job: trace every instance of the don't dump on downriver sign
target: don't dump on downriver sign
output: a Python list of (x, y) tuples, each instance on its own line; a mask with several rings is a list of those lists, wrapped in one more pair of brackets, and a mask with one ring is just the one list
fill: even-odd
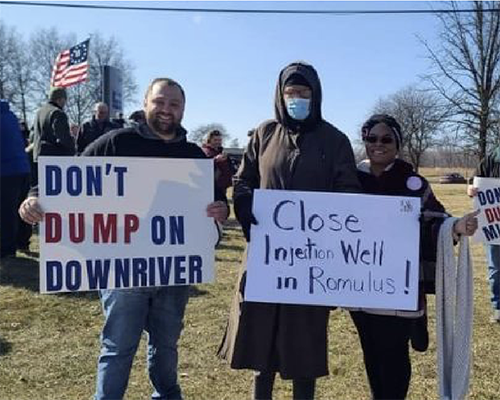
[(195, 284), (213, 281), (214, 257), (214, 246), (216, 239), (216, 228), (212, 219), (206, 216), (206, 206), (213, 201), (213, 160), (89, 157), (40, 157), (39, 162), (40, 202), (46, 214), (40, 226), (40, 292), (45, 293), (94, 290), (110, 288), (120, 289), (151, 286)]

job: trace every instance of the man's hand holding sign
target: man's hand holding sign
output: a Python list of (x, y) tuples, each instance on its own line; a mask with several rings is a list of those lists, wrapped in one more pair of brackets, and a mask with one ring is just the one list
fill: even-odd
[(491, 178), (475, 177), (473, 185), (468, 187), (468, 195), (473, 198), (474, 206), (479, 211), (478, 218), (479, 227), (473, 237), (474, 240), (482, 242), (486, 244), (500, 244), (500, 180), (496, 178)]

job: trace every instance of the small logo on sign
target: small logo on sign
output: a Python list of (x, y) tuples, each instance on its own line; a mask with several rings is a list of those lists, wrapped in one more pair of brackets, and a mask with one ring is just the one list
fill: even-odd
[(410, 200), (401, 200), (400, 207), (400, 211), (403, 213), (409, 213), (413, 211), (413, 206)]

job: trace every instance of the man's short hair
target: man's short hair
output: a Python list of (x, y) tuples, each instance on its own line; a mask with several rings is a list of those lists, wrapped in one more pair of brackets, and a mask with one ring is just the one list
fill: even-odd
[(147, 99), (152, 90), (153, 86), (158, 83), (162, 83), (168, 85), (166, 86), (171, 86), (178, 87), (182, 94), (184, 102), (186, 100), (185, 93), (182, 87), (179, 83), (172, 79), (168, 78), (155, 78), (149, 85), (146, 92), (145, 97), (145, 99)]
[(222, 137), (222, 135), (220, 131), (216, 129), (212, 129), (207, 135), (205, 141), (206, 139), (206, 143), (208, 143), (213, 139), (211, 138), (218, 137)]
[(56, 101), (63, 98), (66, 99), (67, 99), (67, 93), (65, 88), (58, 87), (54, 87), (53, 89), (52, 87), (49, 93), (49, 101)]

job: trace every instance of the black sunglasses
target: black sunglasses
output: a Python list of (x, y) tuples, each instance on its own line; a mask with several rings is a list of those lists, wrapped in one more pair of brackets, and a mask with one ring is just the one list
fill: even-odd
[(371, 135), (373, 136), (366, 136), (364, 139), (365, 142), (372, 144), (374, 144), (378, 142), (382, 144), (390, 144), (394, 143), (394, 138), (393, 138), (389, 136), (385, 136), (381, 138)]

